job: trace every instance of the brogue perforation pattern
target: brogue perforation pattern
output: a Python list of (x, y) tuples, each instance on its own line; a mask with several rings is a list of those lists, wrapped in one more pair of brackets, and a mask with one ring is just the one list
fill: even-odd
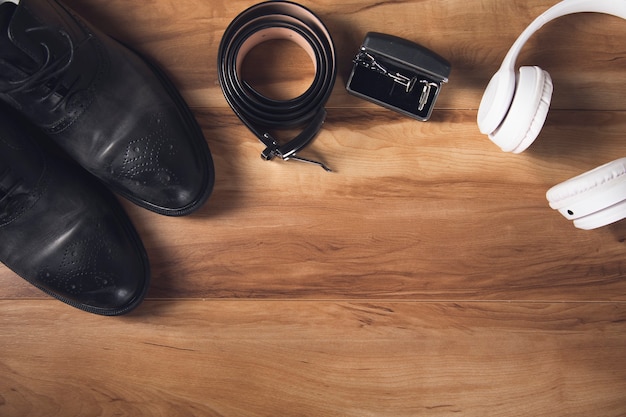
[(78, 296), (85, 291), (95, 291), (115, 286), (115, 278), (109, 273), (103, 272), (99, 265), (103, 263), (108, 263), (112, 261), (112, 250), (107, 244), (102, 231), (102, 226), (98, 223), (97, 228), (98, 232), (91, 237), (74, 242), (65, 249), (62, 259), (56, 268), (48, 267), (40, 272), (39, 279), (49, 286), (74, 296)]
[(156, 180), (159, 184), (168, 186), (178, 184), (179, 180), (174, 171), (168, 168), (164, 162), (174, 157), (178, 153), (168, 125), (160, 115), (156, 115), (151, 123), (154, 127), (149, 134), (141, 138), (130, 141), (124, 153), (121, 171), (115, 176), (119, 179), (123, 179), (135, 181), (137, 185), (145, 185), (149, 180), (151, 185)]

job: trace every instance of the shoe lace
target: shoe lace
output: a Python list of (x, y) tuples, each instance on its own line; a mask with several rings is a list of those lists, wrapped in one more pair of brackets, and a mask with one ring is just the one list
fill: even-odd
[[(64, 38), (68, 45), (67, 52), (55, 59), (48, 45), (43, 42), (39, 42), (45, 53), (45, 58), (43, 64), (34, 72), (23, 79), (10, 81), (8, 83), (8, 88), (3, 91), (4, 93), (11, 94), (19, 92), (31, 92), (43, 87), (49, 90), (38, 99), (41, 102), (45, 101), (57, 93), (61, 95), (61, 99), (50, 109), (54, 111), (65, 105), (71, 96), (75, 93), (76, 87), (81, 78), (78, 74), (69, 84), (66, 88), (65, 94), (61, 94), (61, 89), (63, 81), (63, 75), (71, 65), (74, 60), (75, 52), (82, 46), (92, 39), (91, 35), (76, 45), (68, 33), (60, 29), (55, 31)], [(30, 33), (40, 31), (54, 31), (48, 27), (43, 26), (26, 29), (25, 32)]]
[[(0, 214), (7, 207), (10, 200), (12, 196), (23, 183), (23, 179), (18, 178), (9, 186), (5, 189), (0, 188)], [(7, 178), (12, 171), (10, 167), (9, 167), (0, 172), (0, 183), (6, 178)]]

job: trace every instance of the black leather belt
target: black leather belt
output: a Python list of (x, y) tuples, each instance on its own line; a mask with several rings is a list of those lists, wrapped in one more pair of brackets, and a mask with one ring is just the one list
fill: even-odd
[[(297, 156), (296, 153), (313, 140), (323, 125), (326, 115), (325, 104), (333, 88), (336, 76), (336, 53), (330, 33), (317, 16), (303, 6), (288, 1), (270, 1), (255, 5), (244, 11), (233, 20), (224, 33), (218, 52), (218, 69), (220, 85), (226, 99), (233, 110), (241, 120), (257, 137), (266, 147), (261, 156), (267, 160), (277, 157), (316, 164), (330, 171), (324, 164)], [(258, 92), (242, 79), (240, 75), (241, 65), (248, 51), (260, 43), (275, 39), (288, 39), (297, 42), (310, 54), (315, 66), (315, 77), (309, 88), (300, 96), (287, 100), (278, 100), (267, 98)], [(294, 128), (303, 127), (302, 132), (281, 146), (266, 129)]]

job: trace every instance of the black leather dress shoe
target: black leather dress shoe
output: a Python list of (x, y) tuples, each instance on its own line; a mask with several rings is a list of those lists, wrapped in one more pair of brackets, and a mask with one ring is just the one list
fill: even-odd
[(149, 264), (143, 245), (131, 222), (113, 194), (97, 180), (71, 161), (65, 160), (39, 146), (34, 136), (0, 108), (0, 261), (30, 283), (67, 304), (89, 312), (104, 315), (117, 315), (129, 312), (142, 301), (149, 284)]
[(177, 216), (191, 213), (205, 202), (213, 188), (214, 176), (213, 162), (205, 139), (193, 115), (176, 89), (160, 69), (118, 42), (100, 32), (57, 0), (21, 0), (18, 5), (8, 2), (0, 5), (0, 99), (20, 111), (30, 122), (39, 127), (75, 160), (116, 192), (143, 207), (161, 214)]

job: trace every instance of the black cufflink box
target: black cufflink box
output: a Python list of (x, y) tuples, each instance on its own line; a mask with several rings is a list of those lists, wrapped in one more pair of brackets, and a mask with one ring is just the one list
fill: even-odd
[(446, 60), (430, 50), (413, 42), (391, 35), (374, 32), (368, 32), (358, 53), (354, 59), (354, 66), (347, 82), (346, 88), (349, 93), (418, 120), (425, 121), (429, 119), (443, 83), (447, 83), (451, 70), (450, 63)]

